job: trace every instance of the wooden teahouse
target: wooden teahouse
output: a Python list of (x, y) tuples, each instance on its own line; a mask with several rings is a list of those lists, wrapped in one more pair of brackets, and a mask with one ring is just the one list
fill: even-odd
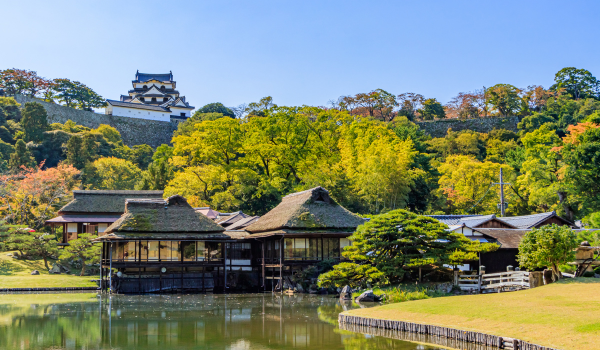
[(224, 229), (205, 216), (195, 211), (182, 196), (177, 195), (166, 199), (128, 199), (125, 203), (125, 213), (96, 240), (102, 243), (101, 276), (104, 288), (110, 287), (112, 292), (125, 293), (180, 292), (184, 291), (201, 292), (225, 289), (227, 278), (226, 262), (227, 258), (226, 241), (231, 238), (223, 233)]
[(244, 229), (251, 234), (245, 238), (260, 242), (260, 251), (261, 257), (257, 260), (261, 268), (262, 284), (263, 290), (283, 288), (283, 278), (326, 259), (341, 260), (340, 251), (351, 242), (346, 238), (351, 235), (359, 225), (365, 223), (364, 219), (342, 207), (331, 198), (328, 191), (320, 186), (312, 189), (285, 196), (280, 204)]

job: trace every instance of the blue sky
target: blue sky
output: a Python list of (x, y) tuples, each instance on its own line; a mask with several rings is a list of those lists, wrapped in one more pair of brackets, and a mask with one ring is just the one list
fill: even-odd
[(231, 106), (252, 102), (270, 94), (279, 105), (324, 105), (337, 97), (381, 88), (393, 93), (414, 92), (446, 102), (458, 93), (506, 82), (522, 88), (535, 83), (549, 88), (558, 69), (569, 66), (587, 69), (600, 78), (599, 1), (282, 1), (29, 1), (3, 2), (0, 30), (4, 34), (0, 51), (0, 69), (11, 68), (31, 69), (48, 78), (68, 78), (85, 83), (106, 98), (116, 99), (130, 88), (135, 71), (155, 73), (173, 71), (178, 89), (196, 108), (215, 101)]

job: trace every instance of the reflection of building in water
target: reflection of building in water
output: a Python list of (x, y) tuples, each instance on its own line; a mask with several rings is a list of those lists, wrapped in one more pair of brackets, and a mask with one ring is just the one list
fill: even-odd
[[(323, 348), (323, 344), (330, 344), (339, 349), (342, 337), (334, 332), (335, 325), (320, 321), (317, 312), (318, 305), (326, 305), (338, 303), (336, 299), (315, 297), (266, 295), (262, 296), (247, 296), (227, 297), (207, 295), (207, 296), (187, 296), (166, 298), (158, 300), (152, 296), (150, 300), (142, 299), (122, 299), (122, 297), (113, 297), (111, 302), (103, 302), (101, 331), (103, 344), (110, 344), (125, 347), (141, 347), (165, 346), (171, 349), (207, 348), (222, 349), (244, 349)], [(331, 308), (333, 314), (329, 316), (334, 320), (341, 308)]]

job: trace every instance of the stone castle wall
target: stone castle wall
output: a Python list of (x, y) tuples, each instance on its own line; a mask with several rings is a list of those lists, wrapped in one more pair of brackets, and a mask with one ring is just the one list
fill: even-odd
[(43, 105), (47, 112), (49, 123), (64, 123), (69, 120), (81, 125), (91, 128), (96, 128), (103, 124), (109, 125), (117, 129), (121, 134), (124, 143), (129, 146), (147, 144), (154, 148), (158, 147), (162, 144), (170, 144), (173, 133), (177, 127), (176, 123), (143, 119), (132, 118), (108, 115), (87, 111), (79, 110), (56, 104), (46, 102), (27, 96), (18, 95), (14, 98), (22, 105), (28, 102), (37, 102)]
[(487, 133), (494, 129), (504, 129), (516, 132), (518, 131), (517, 124), (520, 122), (519, 117), (514, 116), (512, 117), (496, 117), (473, 119), (453, 119), (439, 120), (427, 122), (417, 122), (416, 124), (429, 135), (433, 137), (443, 137), (447, 134), (447, 130), (451, 129), (454, 131), (471, 130), (483, 133)]

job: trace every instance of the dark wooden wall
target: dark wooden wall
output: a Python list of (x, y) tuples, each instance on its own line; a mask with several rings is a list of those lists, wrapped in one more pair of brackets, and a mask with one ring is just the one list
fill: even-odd
[(485, 273), (492, 273), (503, 272), (507, 271), (507, 266), (512, 265), (514, 269), (519, 266), (517, 259), (518, 249), (514, 248), (502, 248), (494, 252), (487, 253), (481, 254), (481, 264), (486, 267)]

